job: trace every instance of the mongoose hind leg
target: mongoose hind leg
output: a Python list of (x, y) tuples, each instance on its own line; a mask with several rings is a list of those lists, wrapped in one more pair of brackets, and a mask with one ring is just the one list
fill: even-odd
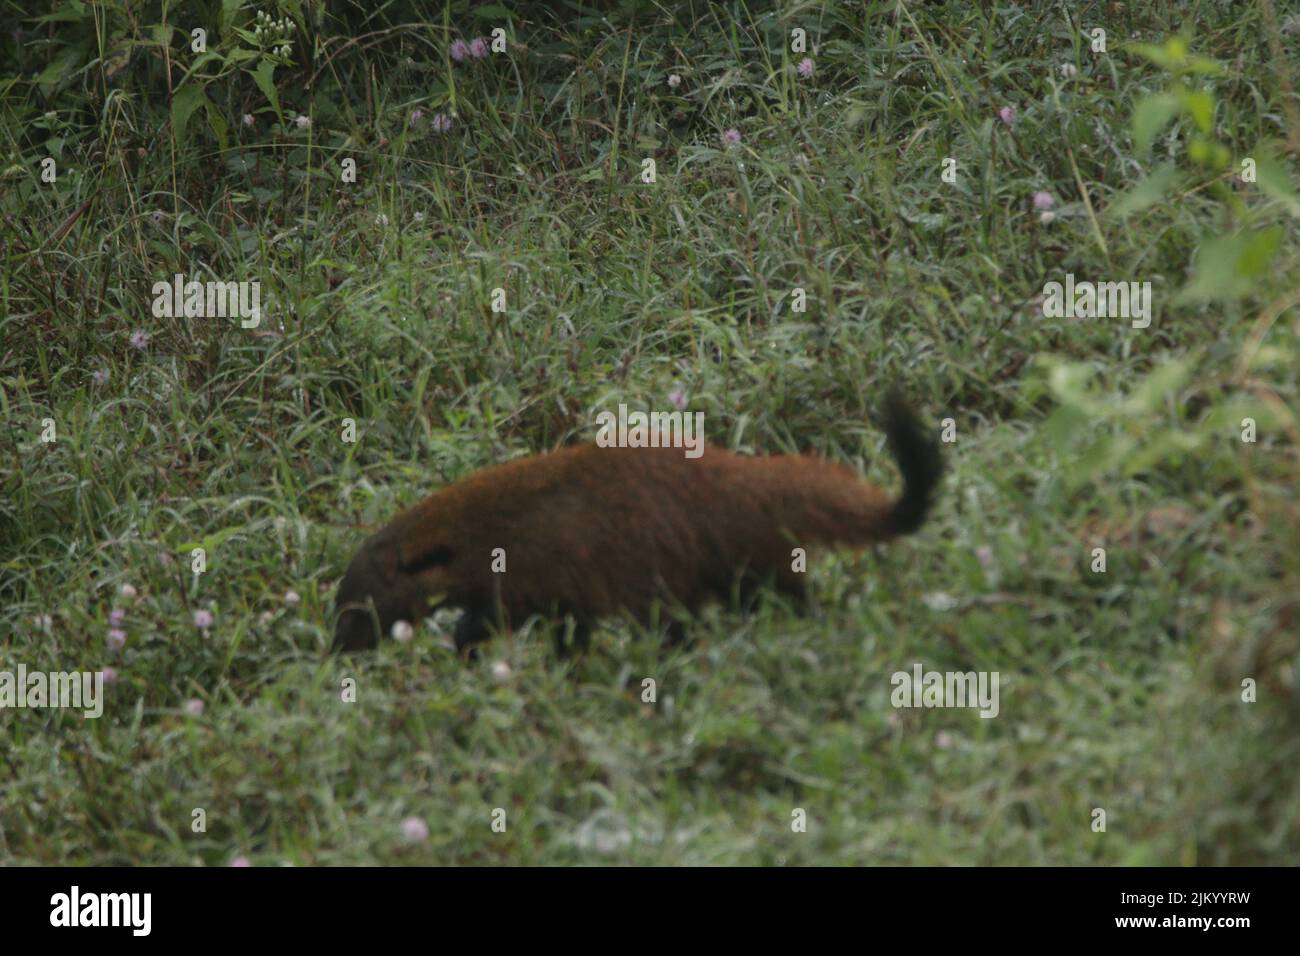
[(585, 654), (590, 646), (591, 627), (589, 622), (567, 615), (557, 626), (554, 637), (556, 656), (560, 659), (565, 659), (575, 653), (580, 654)]

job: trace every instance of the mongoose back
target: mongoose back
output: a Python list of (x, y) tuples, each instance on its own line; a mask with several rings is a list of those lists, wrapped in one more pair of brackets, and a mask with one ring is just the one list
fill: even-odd
[(695, 610), (708, 599), (725, 599), (765, 581), (799, 601), (804, 597), (803, 575), (792, 570), (792, 549), (816, 544), (860, 547), (917, 530), (926, 515), (942, 469), (937, 444), (899, 398), (887, 400), (882, 423), (903, 477), (904, 491), (896, 498), (867, 483), (847, 466), (810, 456), (745, 457), (707, 447), (700, 458), (687, 459), (681, 448), (575, 446), (481, 470), (423, 499), (368, 539), (352, 560), (337, 590), (334, 650), (369, 649), (399, 621), (419, 623), (437, 603), (465, 609), (454, 638), (461, 651), (490, 636), (490, 625), (518, 624), (532, 614), (573, 618), (575, 645), (586, 647), (590, 627), (600, 618), (625, 611), (648, 623), (657, 605)]

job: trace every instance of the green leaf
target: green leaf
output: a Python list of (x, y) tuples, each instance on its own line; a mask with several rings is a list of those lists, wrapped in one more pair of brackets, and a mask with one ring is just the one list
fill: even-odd
[(1130, 49), (1157, 65), (1165, 69), (1172, 69), (1175, 64), (1166, 48), (1144, 43), (1133, 43)]
[(273, 61), (264, 58), (255, 71), (251, 75), (259, 88), (267, 98), (281, 123), (283, 123), (283, 117), (278, 98), (278, 93), (274, 84), (273, 75), (276, 65)]
[(1182, 387), (1190, 377), (1191, 369), (1188, 363), (1182, 360), (1171, 360), (1157, 367), (1132, 391), (1124, 403), (1124, 416), (1146, 415), (1156, 410), (1163, 401)]
[(226, 32), (233, 22), (237, 13), (243, 4), (243, 0), (222, 0), (222, 8), (220, 17), (220, 21), (222, 32)]
[(248, 530), (248, 525), (238, 525), (222, 529), (206, 536), (200, 540), (188, 541), (175, 546), (173, 550), (188, 558), (190, 552), (197, 548), (203, 548), (208, 554), (209, 558), (226, 541), (240, 532)]
[(184, 143), (186, 127), (194, 111), (200, 106), (207, 102), (202, 86), (194, 83), (181, 88), (174, 93), (172, 101), (172, 122), (173, 134), (178, 146)]
[(1173, 94), (1158, 94), (1145, 97), (1137, 103), (1133, 113), (1132, 124), (1132, 133), (1135, 153), (1142, 154), (1146, 153), (1155, 137), (1182, 109), (1182, 100)]
[(500, 5), (494, 4), (485, 4), (474, 7), (473, 14), (477, 19), (483, 20), (500, 19), (509, 19), (515, 16), (511, 11)]
[(222, 151), (226, 150), (228, 144), (227, 137), (227, 122), (219, 109), (209, 100), (205, 96), (204, 103), (208, 124), (216, 138)]
[(1265, 149), (1259, 149), (1253, 155), (1256, 160), (1256, 182), (1262, 192), (1283, 204), (1293, 216), (1300, 216), (1300, 197), (1293, 188), (1286, 168)]
[(1239, 233), (1231, 236), (1209, 239), (1198, 249), (1195, 259), (1193, 280), (1179, 292), (1175, 299), (1177, 303), (1196, 303), (1231, 300), (1247, 295), (1259, 286), (1277, 252), (1283, 233), (1282, 225), (1276, 225), (1253, 233)]
[(1178, 170), (1173, 162), (1163, 164), (1155, 169), (1146, 177), (1116, 199), (1107, 206), (1104, 215), (1114, 218), (1121, 218), (1143, 210), (1161, 201), (1179, 176)]
[(1214, 108), (1214, 100), (1211, 95), (1202, 91), (1185, 92), (1182, 97), (1183, 108), (1192, 116), (1193, 120), (1202, 133), (1209, 134), (1212, 129), (1212, 119)]
[(1195, 450), (1201, 443), (1200, 435), (1172, 430), (1164, 430), (1151, 434), (1142, 446), (1125, 455), (1122, 470), (1123, 475), (1132, 476), (1146, 471), (1165, 459)]
[(1275, 225), (1257, 232), (1248, 239), (1237, 263), (1237, 273), (1249, 279), (1265, 275), (1277, 251), (1283, 234), (1283, 226)]

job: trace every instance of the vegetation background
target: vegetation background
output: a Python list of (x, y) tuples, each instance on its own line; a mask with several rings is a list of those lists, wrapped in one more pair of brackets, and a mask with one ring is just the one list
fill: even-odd
[[(111, 682), (102, 719), (50, 708), (0, 711), (0, 863), (1294, 864), (1300, 835), (1297, 349), (1300, 18), (1268, 1), (1105, 2), (475, 3), (5, 1), (0, 75), (0, 668), (105, 670)], [(591, 436), (595, 412), (618, 407), (705, 411), (709, 442), (748, 453), (802, 450), (833, 456), (885, 485), (897, 481), (871, 413), (888, 383), (903, 382), (932, 422), (954, 421), (943, 495), (925, 531), (878, 553), (824, 557), (808, 571), (824, 620), (799, 619), (774, 594), (751, 616), (713, 608), (696, 624), (694, 647), (671, 653), (617, 620), (600, 630), (586, 659), (557, 663), (542, 624), (526, 626), (468, 666), (447, 650), (445, 619), (354, 662), (326, 655), (334, 583), (366, 532), (433, 489), (491, 463)], [(890, 674), (924, 668), (1000, 672), (1001, 714), (892, 708)], [(173, 276), (262, 283), (263, 322), (154, 317), (151, 286)], [(1045, 318), (1041, 291), (1067, 274), (1094, 281), (1150, 281), (1153, 322)], [(501, 28), (506, 52), (468, 46)], [(344, 678), (357, 680), (357, 703), (340, 702)], [(657, 681), (657, 702), (641, 702), (642, 678)]]

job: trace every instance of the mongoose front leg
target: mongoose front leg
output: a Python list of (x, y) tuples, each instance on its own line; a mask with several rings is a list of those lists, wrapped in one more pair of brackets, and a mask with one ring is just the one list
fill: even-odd
[(454, 641), (458, 653), (470, 659), (474, 659), (477, 655), (476, 645), (487, 640), (491, 635), (487, 616), (477, 609), (468, 608), (463, 613), (457, 625), (454, 635)]

